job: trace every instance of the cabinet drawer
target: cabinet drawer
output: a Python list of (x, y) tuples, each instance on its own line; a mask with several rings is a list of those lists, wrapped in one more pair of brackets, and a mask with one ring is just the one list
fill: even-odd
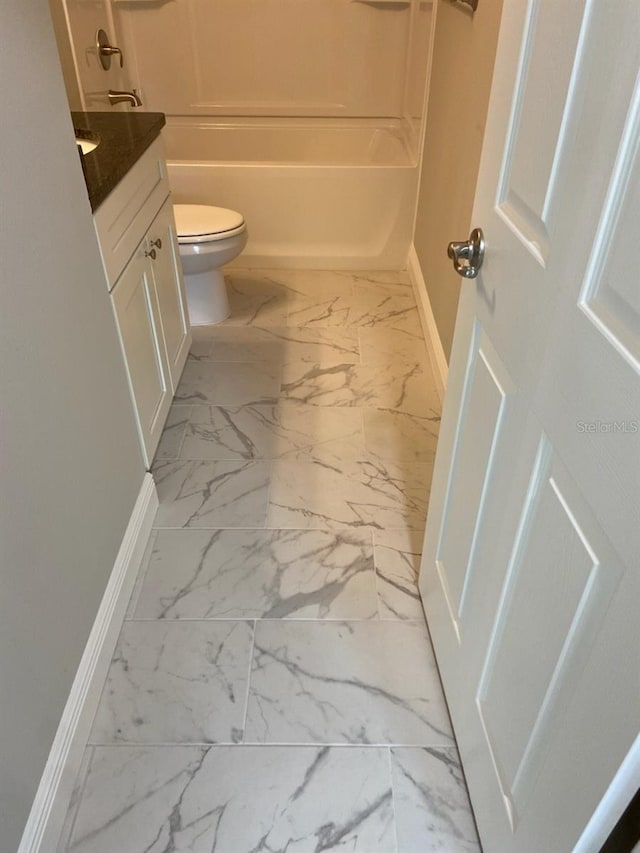
[(111, 290), (169, 193), (169, 188), (162, 139), (158, 138), (107, 198), (94, 214), (94, 220), (109, 288)]

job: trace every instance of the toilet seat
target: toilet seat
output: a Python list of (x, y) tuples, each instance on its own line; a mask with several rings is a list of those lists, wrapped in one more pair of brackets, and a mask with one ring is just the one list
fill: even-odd
[(178, 244), (196, 244), (224, 240), (242, 233), (246, 230), (246, 225), (242, 214), (232, 210), (208, 205), (198, 205), (176, 204), (174, 210), (178, 239)]

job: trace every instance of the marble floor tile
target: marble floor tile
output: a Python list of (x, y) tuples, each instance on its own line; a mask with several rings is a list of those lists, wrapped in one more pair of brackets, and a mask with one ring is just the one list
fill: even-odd
[(409, 853), (436, 850), (466, 853), (479, 850), (417, 587), (417, 576), (441, 408), (407, 271), (232, 270), (226, 275), (232, 315), (225, 323), (194, 329), (192, 350), (153, 465), (161, 505), (108, 678), (59, 853), (258, 853), (320, 853)]
[(388, 326), (394, 328), (407, 330), (416, 334), (420, 334), (421, 328), (417, 307), (412, 289), (381, 285), (366, 282), (354, 285), (352, 295), (352, 305), (349, 317), (349, 325), (373, 327), (380, 326)]
[(400, 463), (404, 461), (413, 461), (434, 464), (440, 418), (436, 409), (428, 416), (419, 416), (387, 409), (370, 409), (363, 409), (365, 448), (376, 457)]
[(425, 623), (368, 621), (350, 622), (285, 621), (257, 622), (244, 742), (277, 743), (392, 744), (450, 746), (454, 741)]
[(352, 325), (351, 320), (353, 304), (350, 288), (343, 292), (336, 293), (334, 287), (321, 287), (312, 295), (306, 296), (302, 294), (295, 295), (289, 305), (287, 315), (287, 325), (299, 327), (317, 328), (346, 327)]
[(256, 528), (265, 526), (268, 496), (270, 465), (264, 462), (197, 461), (161, 461), (154, 465), (153, 471), (160, 503), (155, 522), (156, 527), (245, 527)]
[(331, 270), (307, 270), (290, 268), (291, 269), (268, 270), (263, 273), (271, 281), (286, 289), (289, 304), (300, 298), (321, 301), (328, 297), (337, 297), (351, 294), (354, 281), (351, 273)]
[(407, 274), (389, 273), (368, 273), (324, 271), (281, 270), (271, 272), (271, 278), (287, 289), (288, 293), (287, 325), (319, 327), (344, 326), (375, 326), (382, 325), (419, 331), (420, 325), (413, 290), (410, 286), (400, 286), (399, 278)]
[(208, 403), (219, 405), (242, 405), (256, 403), (275, 403), (279, 395), (281, 369), (279, 365), (270, 362), (254, 363), (216, 363), (192, 360), (187, 362), (181, 379), (175, 394), (175, 402), (195, 404)]
[(365, 459), (367, 455), (364, 444), (362, 412), (356, 408), (349, 410), (337, 408), (296, 405), (270, 406), (257, 405), (240, 407), (216, 407), (194, 406), (181, 449), (181, 457), (195, 459), (276, 459), (281, 458), (329, 461)]
[(209, 328), (208, 347), (205, 347), (205, 340), (200, 339), (196, 358), (218, 362), (262, 362), (311, 361), (355, 363), (360, 362), (358, 330), (354, 329), (336, 328), (256, 327), (235, 327), (222, 325)]
[[(428, 354), (421, 329), (416, 330), (398, 329), (382, 326), (357, 328), (362, 364), (369, 364), (384, 365), (398, 361), (407, 362), (411, 364), (419, 364), (425, 373), (431, 371)], [(432, 377), (432, 383), (435, 387), (435, 381)]]
[(357, 531), (330, 532), (294, 530), (224, 530), (212, 532), (185, 530), (159, 530), (156, 536), (134, 612), (134, 619), (271, 618), (360, 619), (375, 618), (377, 613), (376, 585), (370, 532)]
[(426, 516), (431, 466), (413, 462), (400, 465), (377, 461), (332, 464), (316, 462), (293, 462), (280, 460), (273, 463), (267, 525), (274, 528), (311, 528), (370, 527), (375, 529), (398, 528), (423, 529)]
[(348, 280), (353, 284), (369, 284), (391, 286), (395, 285), (408, 287), (412, 287), (410, 276), (407, 270), (396, 271), (388, 270), (377, 271), (366, 270), (362, 271), (335, 271), (333, 274), (337, 277)]
[[(215, 336), (221, 329), (226, 328), (223, 323), (208, 325), (191, 326), (192, 342), (188, 358), (192, 360), (207, 359), (210, 353), (212, 336)], [(242, 362), (248, 359), (241, 359)]]
[(287, 325), (287, 308), (290, 297), (288, 289), (277, 282), (269, 271), (262, 273), (255, 271), (246, 271), (230, 270), (225, 275), (231, 312), (230, 317), (224, 321), (225, 326), (238, 325), (281, 326)]
[(374, 531), (374, 558), (376, 571), (379, 614), (381, 619), (418, 620), (425, 618), (418, 589), (418, 576), (420, 565), (423, 535), (420, 531), (398, 530)]
[(391, 409), (424, 417), (433, 417), (434, 407), (439, 406), (431, 375), (421, 365), (398, 361), (380, 365), (352, 364), (337, 364), (329, 365), (294, 362), (283, 365), (282, 372), (281, 400), (319, 406), (353, 406)]
[(352, 308), (352, 300), (353, 282), (351, 277), (333, 271), (284, 269), (270, 272), (271, 277), (287, 290), (287, 326), (302, 327), (309, 329), (328, 329), (334, 327), (345, 327), (349, 325)]
[(433, 853), (443, 851), (447, 853), (481, 853), (464, 780), (455, 748), (396, 748), (392, 749), (392, 772), (399, 853)]
[(239, 853), (316, 853), (326, 851), (357, 853), (396, 853), (395, 830), (387, 749), (307, 747), (102, 747), (95, 750), (69, 853)]
[(253, 636), (253, 624), (242, 621), (189, 621), (183, 622), (136, 621), (124, 623), (100, 701), (90, 739), (91, 743), (194, 743), (237, 742), (242, 739), (247, 689), (247, 676)]
[(174, 459), (178, 457), (185, 433), (191, 412), (191, 407), (187, 405), (173, 405), (170, 410), (156, 453), (155, 459)]

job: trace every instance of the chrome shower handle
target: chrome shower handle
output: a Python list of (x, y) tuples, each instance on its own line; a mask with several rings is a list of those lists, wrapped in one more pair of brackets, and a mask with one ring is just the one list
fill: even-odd
[(460, 2), (471, 7), (472, 11), (475, 12), (478, 6), (478, 4), (479, 0), (458, 0), (458, 2)]
[(108, 56), (119, 55), (119, 62), (121, 69), (123, 66), (123, 55), (121, 49), (115, 46), (105, 45), (100, 48), (100, 54), (103, 56)]
[(96, 31), (96, 49), (101, 65), (104, 70), (109, 70), (111, 63), (111, 57), (115, 55), (119, 56), (120, 69), (123, 67), (124, 61), (122, 50), (118, 47), (110, 44), (108, 35), (104, 29), (101, 28)]

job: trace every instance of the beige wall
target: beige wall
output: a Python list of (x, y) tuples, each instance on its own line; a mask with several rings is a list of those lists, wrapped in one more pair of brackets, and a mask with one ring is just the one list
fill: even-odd
[(461, 279), (456, 275), (446, 254), (448, 241), (466, 239), (469, 232), (494, 62), (502, 5), (502, 0), (479, 0), (478, 10), (472, 15), (468, 6), (448, 0), (439, 0), (437, 13), (422, 170), (414, 242), (442, 343), (448, 359), (451, 350)]
[(58, 723), (144, 474), (126, 380), (73, 134), (46, 0), (3, 0), (0, 4), (0, 30), (4, 35), (0, 59), (0, 79), (11, 83), (0, 87), (2, 134), (0, 166), (0, 560), (0, 849), (9, 853), (16, 850)]

